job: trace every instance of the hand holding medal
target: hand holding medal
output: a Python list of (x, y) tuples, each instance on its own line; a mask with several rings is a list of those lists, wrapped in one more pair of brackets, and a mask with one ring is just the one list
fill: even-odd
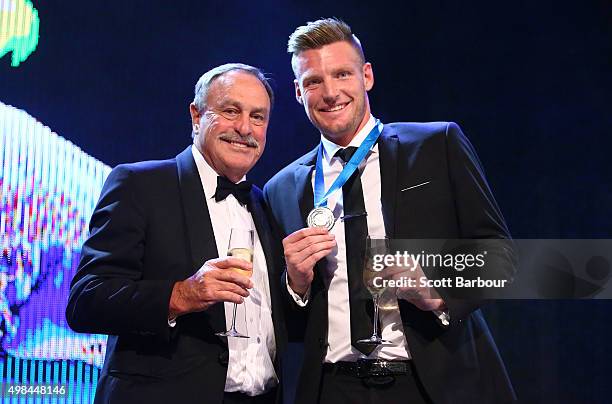
[(284, 252), (287, 269), (288, 283), (292, 290), (303, 297), (309, 288), (314, 276), (313, 268), (320, 259), (328, 255), (336, 245), (335, 237), (322, 227), (315, 227), (300, 229), (286, 237), (283, 241)]
[(382, 124), (378, 120), (374, 127), (345, 166), (328, 190), (324, 193), (324, 176), (322, 166), (322, 144), (318, 151), (315, 173), (314, 190), (314, 208), (309, 214), (306, 220), (308, 228), (301, 229), (289, 235), (283, 240), (283, 244), (287, 269), (288, 283), (292, 290), (303, 297), (309, 289), (314, 275), (313, 268), (318, 261), (329, 254), (336, 245), (334, 234), (329, 233), (336, 221), (333, 213), (327, 206), (327, 200), (331, 194), (341, 188), (358, 167), (378, 138), (382, 130)]

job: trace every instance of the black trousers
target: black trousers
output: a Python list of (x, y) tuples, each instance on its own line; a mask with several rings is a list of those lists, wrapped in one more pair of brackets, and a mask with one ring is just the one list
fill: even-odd
[(412, 365), (411, 371), (406, 374), (382, 377), (360, 378), (324, 368), (320, 389), (319, 404), (396, 404), (433, 404), (429, 398), (417, 376)]
[(226, 404), (274, 404), (276, 401), (277, 392), (277, 388), (274, 389), (262, 395), (252, 397), (242, 393), (234, 392), (224, 392), (224, 398), (223, 403)]

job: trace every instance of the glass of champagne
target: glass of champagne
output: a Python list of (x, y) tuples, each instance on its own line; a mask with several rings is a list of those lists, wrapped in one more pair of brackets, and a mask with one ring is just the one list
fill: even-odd
[[(250, 262), (253, 260), (254, 239), (254, 230), (249, 229), (231, 228), (228, 250), (228, 257), (235, 257)], [(215, 334), (219, 336), (245, 338), (249, 338), (248, 336), (240, 333), (236, 328), (236, 317), (237, 305), (235, 302), (233, 308), (232, 324), (230, 329), (224, 332)], [(249, 278), (252, 276), (252, 271), (248, 271), (237, 268), (230, 269)]]
[(378, 260), (378, 267), (374, 267), (374, 257), (389, 254), (390, 250), (389, 240), (386, 236), (368, 235), (366, 240), (365, 263), (363, 274), (363, 281), (365, 286), (370, 293), (372, 297), (374, 308), (373, 329), (373, 333), (371, 337), (356, 341), (359, 343), (373, 345), (378, 345), (390, 343), (389, 341), (382, 339), (379, 329), (379, 300), (386, 288), (382, 282), (383, 278), (382, 274), (384, 267), (380, 269), (380, 265), (384, 265), (384, 260)]

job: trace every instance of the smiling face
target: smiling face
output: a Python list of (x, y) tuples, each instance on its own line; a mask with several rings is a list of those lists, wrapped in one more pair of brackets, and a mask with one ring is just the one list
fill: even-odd
[(194, 143), (207, 162), (219, 175), (224, 176), (234, 182), (238, 182), (255, 164), (263, 152), (265, 147), (267, 129), (270, 111), (270, 100), (263, 84), (252, 74), (239, 70), (232, 70), (214, 79), (210, 86), (204, 108), (200, 112), (194, 103), (190, 104), (190, 111), (194, 128), (200, 127), (195, 134)]
[(372, 68), (370, 63), (363, 63), (356, 49), (349, 42), (339, 41), (322, 47), (318, 49), (309, 49), (301, 52), (293, 59), (293, 67), (296, 75), (295, 86), (297, 100), (305, 107), (306, 114), (313, 125), (318, 128), (327, 139), (341, 146), (348, 145), (357, 132), (368, 122), (370, 110), (367, 92), (372, 88), (374, 81)]

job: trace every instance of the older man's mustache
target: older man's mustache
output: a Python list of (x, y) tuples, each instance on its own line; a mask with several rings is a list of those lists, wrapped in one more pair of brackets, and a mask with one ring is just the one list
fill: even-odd
[(237, 135), (233, 134), (221, 134), (219, 137), (222, 141), (233, 142), (244, 144), (249, 147), (259, 148), (259, 144), (255, 138), (250, 135), (244, 136)]

